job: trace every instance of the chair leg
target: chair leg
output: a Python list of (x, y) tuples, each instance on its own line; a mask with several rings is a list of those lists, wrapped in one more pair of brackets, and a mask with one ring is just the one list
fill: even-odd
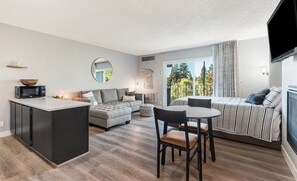
[(210, 141), (209, 137), (209, 133), (207, 136), (208, 136), (209, 144), (209, 151), (211, 151)]
[(167, 147), (163, 145), (162, 148), (163, 149), (162, 153), (162, 157), (161, 164), (164, 165), (165, 165), (166, 151), (166, 149)]
[(172, 162), (174, 162), (174, 148), (172, 146), (171, 150), (172, 148), (171, 152), (172, 150)]
[(206, 163), (206, 143), (207, 139), (206, 134), (204, 134), (204, 163)]
[(189, 166), (190, 158), (190, 151), (187, 151), (186, 162), (186, 181), (189, 181), (189, 168), (190, 164)]
[(157, 149), (157, 177), (160, 178), (160, 145), (158, 142)]

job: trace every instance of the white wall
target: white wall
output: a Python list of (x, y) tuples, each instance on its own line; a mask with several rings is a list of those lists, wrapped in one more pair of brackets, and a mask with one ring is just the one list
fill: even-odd
[(246, 40), (238, 41), (238, 82), (239, 84), (238, 89), (238, 93), (239, 97), (245, 97), (253, 92), (257, 92), (265, 88), (269, 88), (269, 76), (265, 75), (262, 75), (261, 71), (261, 67), (265, 67), (269, 68), (269, 63), (270, 59), (269, 54), (269, 43), (267, 37), (260, 38)]
[[(47, 95), (50, 96), (61, 94), (63, 91), (67, 93), (83, 90), (111, 88), (122, 88), (126, 87), (134, 89), (135, 83), (135, 79), (138, 73), (137, 62), (137, 57), (107, 49), (98, 47), (44, 34), (11, 26), (0, 23), (0, 96), (0, 121), (4, 121), (4, 127), (0, 127), (0, 134), (9, 130), (9, 105), (8, 98), (14, 97), (14, 86), (21, 85), (18, 80), (22, 78), (35, 78), (39, 79), (38, 85), (46, 85), (47, 89)], [(102, 84), (95, 81), (91, 74), (91, 63), (98, 57), (103, 57), (110, 61), (113, 67), (113, 77), (108, 83)], [(22, 64), (29, 67), (26, 69), (14, 69), (8, 68), (5, 66), (15, 61), (21, 61)]]
[(275, 86), (281, 86), (282, 84), (282, 62), (277, 62), (275, 63), (270, 63), (269, 70), (269, 85), (270, 87)]
[[(268, 68), (270, 59), (269, 56), (269, 46), (267, 37), (263, 37), (254, 39), (238, 41), (238, 97), (245, 97), (251, 93), (259, 91), (262, 89), (269, 87), (269, 76), (263, 75), (260, 70), (264, 66)], [(163, 92), (166, 84), (162, 82), (164, 77), (163, 72), (163, 62), (167, 61), (178, 60), (184, 60), (202, 57), (208, 57), (213, 55), (213, 52), (211, 46), (203, 47), (171, 52), (156, 54), (156, 60), (154, 61), (142, 62), (139, 57), (139, 71), (144, 68), (148, 68), (154, 70), (154, 78), (155, 90), (141, 90), (144, 92), (157, 92), (159, 100), (158, 103), (161, 104), (167, 102)]]
[(288, 85), (293, 85), (297, 86), (297, 75), (296, 77), (297, 69), (297, 56), (295, 56), (295, 58), (291, 57), (287, 59), (282, 62), (282, 113), (283, 117), (282, 122), (282, 148), (283, 154), (296, 180), (297, 180), (297, 156), (287, 141), (287, 95)]

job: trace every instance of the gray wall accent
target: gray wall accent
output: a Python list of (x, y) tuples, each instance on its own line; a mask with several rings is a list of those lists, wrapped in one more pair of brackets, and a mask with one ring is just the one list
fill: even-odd
[[(112, 88), (126, 88), (135, 89), (135, 80), (138, 74), (137, 61), (137, 57), (127, 54), (70, 40), (28, 30), (0, 23), (0, 59), (1, 63), (0, 78), (0, 121), (4, 121), (4, 127), (0, 127), (0, 136), (7, 134), (10, 127), (9, 122), (9, 105), (8, 98), (14, 97), (14, 86), (21, 85), (18, 79), (27, 78), (34, 78), (39, 79), (38, 85), (47, 85), (47, 95), (51, 96), (64, 93), (69, 94), (82, 90), (88, 90)], [(93, 61), (99, 57), (103, 57), (110, 61), (113, 67), (113, 77), (108, 83), (101, 84), (94, 80), (91, 73), (91, 66)], [(29, 67), (26, 69), (17, 69), (7, 68), (6, 65), (14, 63), (19, 60), (25, 66)]]

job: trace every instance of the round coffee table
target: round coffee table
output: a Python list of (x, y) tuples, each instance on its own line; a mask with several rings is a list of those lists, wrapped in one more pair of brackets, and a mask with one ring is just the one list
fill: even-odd
[(141, 105), (140, 106), (140, 116), (147, 117), (152, 117), (154, 115), (153, 111), (154, 105), (150, 104), (143, 104)]

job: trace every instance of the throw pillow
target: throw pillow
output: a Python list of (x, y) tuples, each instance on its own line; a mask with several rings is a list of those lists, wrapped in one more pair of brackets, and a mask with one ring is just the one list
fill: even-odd
[(129, 96), (134, 96), (135, 95), (135, 91), (129, 92), (127, 90), (126, 95)]
[(116, 101), (120, 100), (118, 99), (118, 95), (116, 89), (101, 89), (100, 92), (101, 90), (101, 94), (103, 102), (104, 103), (115, 101)]
[(248, 96), (245, 101), (247, 103), (253, 103), (251, 101), (254, 97), (256, 94), (253, 93), (249, 95)]
[(135, 101), (135, 96), (136, 95), (132, 96), (123, 95), (123, 100), (121, 101)]
[(268, 88), (264, 89), (258, 92), (257, 94), (265, 94), (266, 95), (270, 93), (270, 89), (266, 89)]
[(264, 94), (255, 94), (253, 98), (251, 99), (251, 103), (257, 105), (262, 105), (266, 95)]
[(263, 105), (265, 106), (269, 106), (277, 96), (281, 94), (282, 90), (281, 87), (273, 87), (270, 89), (270, 93), (266, 95), (264, 102), (263, 100)]
[(117, 89), (118, 99), (120, 101), (122, 101), (123, 97), (123, 95), (126, 95), (126, 93), (128, 90), (128, 88), (123, 88), (125, 89)]
[(90, 100), (91, 104), (91, 108), (93, 108), (98, 105), (98, 103), (94, 96), (93, 92), (92, 91), (84, 94), (82, 94), (82, 97), (87, 98)]
[(281, 103), (282, 98), (282, 94), (279, 94), (271, 103), (271, 105), (270, 103), (268, 107), (273, 108), (277, 106), (277, 105)]

